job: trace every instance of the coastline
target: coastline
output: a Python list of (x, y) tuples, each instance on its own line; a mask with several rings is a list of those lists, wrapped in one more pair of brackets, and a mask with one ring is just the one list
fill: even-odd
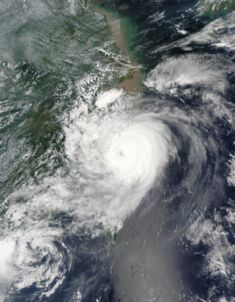
[(126, 42), (120, 20), (107, 10), (99, 5), (95, 0), (89, 0), (88, 4), (94, 12), (96, 12), (102, 15), (106, 18), (108, 24), (115, 41), (116, 47), (122, 51), (130, 60), (132, 66), (130, 68), (127, 75), (118, 83), (119, 87), (128, 92), (129, 93), (138, 93), (141, 88), (141, 74), (140, 67), (134, 60), (127, 46), (126, 47)]

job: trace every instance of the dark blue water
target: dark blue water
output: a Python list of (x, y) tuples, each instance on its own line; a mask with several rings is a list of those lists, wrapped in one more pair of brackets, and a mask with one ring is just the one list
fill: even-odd
[[(202, 1), (117, 1), (105, 1), (104, 9), (128, 20), (137, 30), (133, 37), (126, 37), (128, 30), (122, 29), (131, 59), (116, 46), (106, 19), (83, 1), (25, 1), (0, 4), (3, 26), (1, 30), (0, 101), (0, 159), (1, 220), (0, 245), (0, 302), (93, 302), (153, 302), (203, 302), (233, 302), (235, 298), (235, 119), (235, 75), (234, 12), (222, 8), (215, 13)], [(115, 90), (109, 96), (110, 105), (99, 107), (96, 102), (100, 97), (106, 100), (103, 93), (119, 86), (120, 80), (128, 76), (128, 68), (134, 62), (141, 67), (141, 88), (138, 93), (123, 93), (111, 103)], [(117, 156), (106, 152), (114, 142), (122, 144)], [(147, 185), (157, 161), (160, 173)], [(121, 129), (132, 127), (124, 138)], [(130, 168), (125, 169), (134, 157), (138, 159)], [(117, 173), (121, 183), (111, 176)], [(156, 136), (160, 143), (155, 145)]]

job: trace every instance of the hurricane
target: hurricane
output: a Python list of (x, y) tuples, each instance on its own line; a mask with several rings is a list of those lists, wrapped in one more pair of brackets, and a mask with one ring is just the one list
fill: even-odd
[(0, 31), (0, 246), (0, 302), (185, 302), (233, 302), (235, 295), (235, 232), (234, 190), (235, 186), (235, 108), (234, 5), (232, 1), (134, 1), (103, 1), (57, 0), (3, 1), (0, 5), (2, 24)]
[[(117, 113), (113, 108), (110, 113), (106, 111), (96, 111), (91, 115), (82, 113), (75, 118), (67, 130), (66, 148), (68, 156), (72, 161), (74, 166), (81, 174), (82, 179), (88, 178), (88, 182), (92, 193), (97, 194), (97, 191), (92, 188), (96, 187), (100, 194), (102, 201), (96, 200), (95, 210), (99, 212), (100, 218), (107, 216), (109, 226), (117, 226), (125, 217), (135, 209), (149, 190), (157, 184), (164, 175), (164, 171), (169, 163), (175, 156), (177, 151), (174, 145), (172, 134), (166, 123), (162, 120), (161, 115), (146, 113), (145, 114), (137, 113), (133, 115), (125, 111)], [(123, 202), (124, 197), (127, 198), (127, 202)], [(122, 107), (118, 103), (117, 107)]]

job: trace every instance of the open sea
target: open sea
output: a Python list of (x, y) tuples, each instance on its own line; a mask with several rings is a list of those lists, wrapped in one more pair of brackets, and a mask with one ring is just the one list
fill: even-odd
[(235, 0), (89, 0), (0, 0), (0, 302), (235, 302)]

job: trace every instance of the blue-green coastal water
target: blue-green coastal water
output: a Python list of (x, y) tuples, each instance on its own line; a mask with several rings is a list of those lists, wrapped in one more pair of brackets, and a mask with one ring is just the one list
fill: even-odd
[(148, 302), (152, 301), (171, 302), (185, 301), (233, 302), (235, 297), (234, 232), (235, 219), (234, 202), (235, 172), (234, 92), (235, 82), (235, 18), (233, 1), (190, 1), (122, 1), (42, 0), (2, 0), (0, 4), (0, 266), (0, 302), (65, 302), (119, 301)]

